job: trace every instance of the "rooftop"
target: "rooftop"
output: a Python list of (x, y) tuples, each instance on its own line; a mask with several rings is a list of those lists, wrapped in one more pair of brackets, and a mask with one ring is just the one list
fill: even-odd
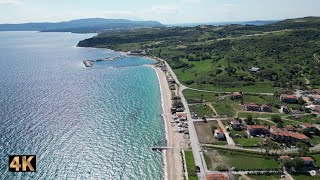
[(229, 180), (229, 179), (226, 175), (222, 174), (210, 174), (206, 176), (206, 179), (209, 180)]

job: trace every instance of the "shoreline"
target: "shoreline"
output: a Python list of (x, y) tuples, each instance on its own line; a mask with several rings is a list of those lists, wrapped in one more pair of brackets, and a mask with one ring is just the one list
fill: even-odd
[[(180, 145), (185, 142), (182, 134), (176, 132), (175, 125), (173, 127), (171, 124), (171, 109), (170, 111), (171, 105), (171, 91), (168, 84), (166, 75), (160, 68), (154, 66), (156, 65), (144, 65), (153, 69), (154, 69), (157, 75), (161, 96), (161, 100), (163, 112), (162, 116), (164, 121), (165, 127), (165, 133), (167, 142), (167, 146), (171, 148), (163, 151), (164, 160), (165, 180), (182, 180), (184, 175), (183, 169), (182, 158), (180, 153), (181, 149)], [(156, 60), (150, 57), (150, 59)]]
[[(164, 97), (163, 92), (163, 88), (161, 84), (160, 77), (160, 76), (155, 66), (153, 65), (146, 65), (144, 66), (149, 67), (153, 69), (156, 73), (159, 85), (161, 97), (161, 101), (162, 111), (163, 111), (161, 115), (163, 119), (165, 128), (165, 137), (167, 142), (169, 141), (168, 134), (168, 126), (167, 121), (164, 115), (165, 111)], [(164, 168), (165, 180), (168, 180), (168, 169), (167, 156), (167, 152), (166, 150), (162, 152), (164, 160)]]
[[(167, 142), (167, 146), (171, 148), (166, 150), (162, 152), (164, 167), (165, 180), (183, 180), (182, 174), (184, 174), (183, 170), (183, 166), (182, 159), (180, 152), (180, 144), (184, 142), (183, 135), (179, 134), (180, 133), (175, 133), (175, 126), (171, 127), (171, 92), (168, 84), (166, 75), (160, 68), (155, 66), (155, 64), (145, 64), (144, 66), (152, 68), (156, 73), (159, 85), (161, 97), (161, 103), (163, 114), (162, 112), (162, 117), (164, 121), (165, 131), (165, 137)], [(139, 57), (147, 59), (156, 62), (160, 61), (150, 56), (131, 56), (132, 57)], [(102, 49), (111, 50), (109, 51), (117, 52), (122, 55), (126, 55), (127, 57), (131, 57), (126, 52), (109, 49), (103, 48)], [(86, 46), (82, 48), (87, 48)], [(93, 48), (95, 47), (90, 47)]]

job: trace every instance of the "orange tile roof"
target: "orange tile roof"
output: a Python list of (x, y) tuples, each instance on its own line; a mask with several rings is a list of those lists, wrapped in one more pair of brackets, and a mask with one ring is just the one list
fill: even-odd
[(247, 128), (248, 130), (253, 129), (268, 129), (268, 127), (267, 126), (259, 125), (248, 125)]
[(305, 123), (305, 126), (308, 128), (313, 128), (314, 127), (313, 124), (309, 123)]
[(206, 179), (209, 180), (229, 180), (229, 179), (226, 175), (222, 174), (210, 174), (206, 176)]
[(293, 95), (283, 94), (279, 97), (283, 98), (292, 99), (297, 99), (297, 96)]
[(278, 158), (280, 159), (286, 159), (290, 158), (290, 156), (284, 155), (283, 155)]
[(273, 132), (272, 134), (281, 136), (292, 137), (296, 139), (300, 139), (301, 140), (306, 139), (310, 139), (305, 135), (300, 133), (292, 132), (283, 131), (279, 131), (277, 132)]
[(311, 157), (300, 157), (305, 161), (313, 161), (315, 160)]

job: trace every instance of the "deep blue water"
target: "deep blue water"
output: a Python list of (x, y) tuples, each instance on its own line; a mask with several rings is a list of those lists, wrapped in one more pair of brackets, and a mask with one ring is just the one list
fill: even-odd
[[(153, 62), (144, 58), (133, 57), (115, 61), (101, 62), (96, 63), (93, 68), (85, 68), (81, 60), (99, 58), (117, 55), (118, 53), (103, 49), (81, 48), (74, 47), (78, 41), (93, 36), (92, 34), (50, 33), (26, 32), (0, 32), (0, 179), (126, 179), (149, 179), (156, 180), (164, 179), (163, 160), (162, 154), (154, 152), (149, 148), (155, 144), (164, 142), (164, 124), (160, 114), (162, 113), (160, 92), (156, 74), (153, 69), (143, 66)], [(14, 173), (8, 172), (8, 158), (9, 154), (37, 154), (37, 173)]]

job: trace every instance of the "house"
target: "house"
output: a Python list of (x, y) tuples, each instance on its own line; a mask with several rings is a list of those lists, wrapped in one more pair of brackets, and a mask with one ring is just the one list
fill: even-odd
[(230, 123), (230, 124), (232, 128), (232, 129), (237, 130), (242, 130), (241, 123), (237, 122), (239, 121), (232, 120)]
[(294, 104), (298, 102), (298, 100), (297, 96), (293, 95), (283, 94), (280, 96), (280, 101), (291, 104)]
[(305, 135), (300, 133), (288, 131), (286, 131), (280, 128), (278, 128), (275, 126), (271, 126), (270, 131), (270, 136), (274, 141), (287, 144), (294, 145), (298, 142), (300, 142), (309, 143), (309, 138)]
[(234, 100), (241, 100), (242, 98), (242, 93), (239, 92), (235, 92), (231, 94), (231, 99)]
[(261, 111), (266, 112), (272, 112), (272, 106), (264, 104), (260, 106)]
[(245, 104), (244, 106), (247, 111), (260, 111), (261, 110), (259, 105), (258, 105), (254, 103), (248, 103), (250, 104)]
[(320, 114), (320, 106), (315, 106), (314, 109), (314, 111)]
[(256, 67), (252, 67), (248, 70), (252, 73), (258, 73), (260, 69), (261, 68)]
[(206, 176), (206, 179), (209, 180), (229, 180), (229, 177), (227, 175), (223, 174), (210, 174)]
[(304, 125), (306, 129), (307, 128), (310, 132), (311, 133), (317, 133), (319, 131), (313, 124), (309, 123), (305, 123)]
[(314, 166), (315, 164), (315, 160), (311, 157), (300, 157), (303, 159), (305, 167), (306, 166)]
[(248, 125), (247, 128), (248, 133), (250, 136), (265, 135), (269, 134), (269, 128), (267, 126), (257, 125)]
[(219, 140), (225, 140), (225, 135), (221, 128), (217, 128), (219, 129), (216, 129), (214, 133), (214, 137), (218, 139)]
[(289, 114), (291, 113), (291, 110), (287, 107), (289, 106), (281, 106), (280, 111), (280, 113)]
[(287, 131), (297, 132), (296, 131), (298, 130), (292, 125), (288, 125), (283, 128)]
[(182, 112), (178, 112), (177, 111), (176, 116), (182, 120), (187, 120), (187, 113)]
[[(307, 167), (313, 166), (311, 167), (315, 166), (315, 160), (311, 157), (298, 157), (301, 158), (303, 160), (304, 166), (309, 166)], [(282, 155), (284, 156), (280, 156), (279, 159), (278, 157), (279, 161), (287, 160), (287, 159), (291, 160), (295, 159), (291, 157), (286, 155)]]

